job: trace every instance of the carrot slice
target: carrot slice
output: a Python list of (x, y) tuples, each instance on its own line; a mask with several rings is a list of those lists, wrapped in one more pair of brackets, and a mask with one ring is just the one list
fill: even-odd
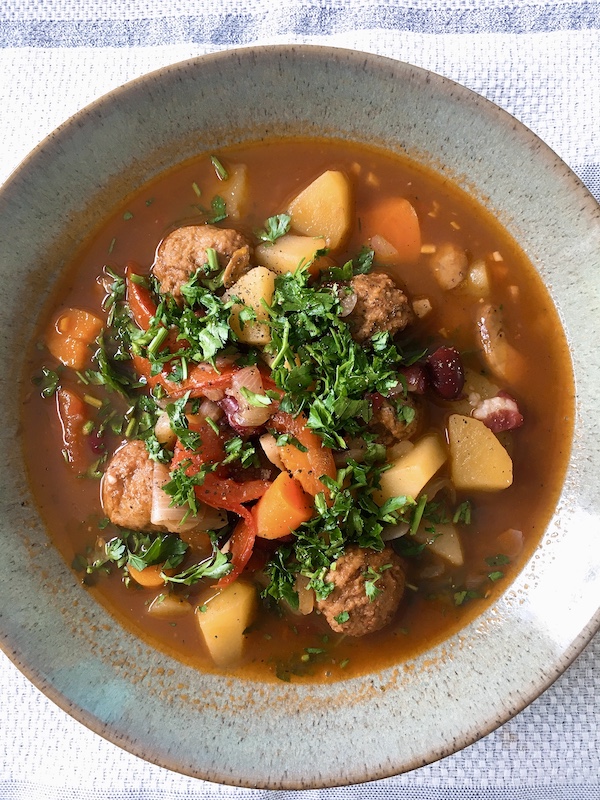
[(130, 577), (138, 584), (146, 588), (157, 588), (165, 584), (165, 580), (160, 576), (163, 571), (168, 575), (175, 574), (176, 570), (163, 570), (164, 564), (157, 564), (145, 567), (143, 570), (138, 570), (129, 564), (127, 566)]
[(99, 318), (90, 313), (78, 308), (68, 308), (58, 316), (46, 334), (46, 344), (51, 354), (65, 366), (80, 370), (84, 368), (91, 354), (90, 347), (102, 330), (103, 324)]
[[(361, 230), (366, 239), (370, 240), (372, 245), (375, 250), (378, 261), (394, 263), (398, 261), (403, 262), (415, 262), (419, 256), (421, 248), (421, 238), (420, 225), (415, 209), (409, 201), (401, 197), (389, 197), (380, 201), (361, 217)], [(388, 248), (377, 248), (377, 239), (373, 243), (373, 237), (382, 237), (398, 253), (390, 253)]]
[(293, 444), (287, 444), (279, 447), (279, 455), (286, 469), (298, 480), (305, 492), (313, 496), (323, 492), (328, 496), (328, 491), (320, 479), (324, 475), (335, 480), (337, 472), (331, 449), (323, 445), (322, 440), (312, 431), (307, 427), (305, 415), (300, 414), (294, 417), (284, 412), (278, 411), (269, 419), (269, 426), (281, 434), (289, 433), (294, 437), (307, 449), (303, 451), (299, 449)]
[(303, 490), (299, 482), (286, 472), (281, 472), (258, 501), (252, 510), (253, 515), (256, 522), (258, 536), (265, 539), (277, 539), (288, 535), (312, 517), (314, 509), (311, 499)]

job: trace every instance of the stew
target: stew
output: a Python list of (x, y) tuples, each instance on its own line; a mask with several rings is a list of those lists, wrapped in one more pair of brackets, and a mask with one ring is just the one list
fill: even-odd
[(29, 355), (22, 437), (33, 489), (52, 538), (87, 586), (115, 617), (164, 650), (200, 668), (281, 680), (338, 680), (400, 661), (439, 642), (468, 622), (508, 585), (538, 543), (558, 496), (572, 437), (573, 385), (568, 349), (555, 309), (536, 272), (506, 232), (473, 198), (425, 168), (373, 148), (330, 140), (286, 140), (252, 144), (201, 156), (136, 191), (74, 258)]

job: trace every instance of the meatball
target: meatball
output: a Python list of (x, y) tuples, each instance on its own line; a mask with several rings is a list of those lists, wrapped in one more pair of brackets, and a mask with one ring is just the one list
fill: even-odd
[(155, 527), (151, 524), (153, 474), (154, 466), (142, 441), (134, 440), (127, 443), (116, 451), (108, 465), (101, 484), (101, 498), (104, 511), (113, 524), (136, 530), (144, 530)]
[(356, 305), (346, 319), (351, 328), (353, 338), (359, 342), (363, 342), (380, 332), (388, 331), (392, 336), (406, 327), (413, 319), (413, 312), (405, 293), (397, 287), (393, 280), (387, 275), (383, 273), (371, 273), (364, 275), (356, 275), (350, 283), (357, 297)]
[[(389, 546), (379, 553), (352, 545), (335, 563), (326, 576), (326, 582), (333, 583), (335, 587), (328, 597), (318, 602), (317, 607), (325, 617), (332, 630), (356, 637), (377, 631), (387, 625), (396, 613), (404, 592), (405, 582), (405, 571), (403, 562)], [(370, 597), (367, 593), (367, 583), (374, 588)]]
[(409, 410), (404, 412), (398, 410), (393, 403), (386, 399), (382, 399), (379, 403), (373, 405), (373, 414), (368, 427), (377, 437), (377, 441), (388, 447), (405, 440), (413, 438), (422, 426), (424, 411), (423, 407), (419, 400), (410, 394), (398, 404)]
[(153, 267), (153, 273), (159, 281), (162, 293), (171, 293), (177, 302), (181, 302), (181, 285), (187, 282), (197, 269), (207, 263), (207, 248), (215, 249), (220, 267), (226, 269), (227, 280), (230, 285), (249, 267), (251, 252), (249, 243), (242, 234), (232, 229), (223, 229), (208, 225), (194, 225), (180, 228), (168, 235), (159, 245)]

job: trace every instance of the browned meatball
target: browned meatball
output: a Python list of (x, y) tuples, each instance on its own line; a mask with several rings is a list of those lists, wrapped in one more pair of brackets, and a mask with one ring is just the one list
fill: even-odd
[[(326, 577), (326, 581), (336, 586), (327, 598), (318, 602), (318, 607), (333, 630), (357, 637), (379, 630), (388, 624), (396, 613), (404, 592), (405, 580), (405, 572), (403, 562), (391, 548), (387, 547), (380, 553), (351, 545), (337, 561)], [(375, 597), (369, 598), (366, 584), (374, 581)]]
[(101, 498), (104, 511), (113, 524), (136, 530), (145, 530), (154, 527), (151, 523), (153, 464), (142, 441), (136, 440), (128, 442), (116, 451), (108, 465), (101, 484)]
[(249, 266), (251, 251), (247, 240), (242, 234), (232, 229), (223, 229), (208, 225), (193, 225), (177, 229), (167, 236), (159, 245), (152, 271), (160, 282), (161, 293), (170, 293), (179, 303), (181, 299), (181, 285), (187, 282), (197, 269), (207, 263), (207, 248), (215, 249), (220, 266), (227, 269), (228, 283), (233, 282), (232, 278), (237, 279)]
[(400, 399), (398, 403), (414, 411), (414, 416), (410, 421), (398, 411), (394, 404), (388, 400), (384, 399), (379, 406), (374, 408), (372, 417), (368, 427), (377, 437), (377, 441), (389, 447), (399, 442), (412, 438), (422, 427), (424, 412), (423, 407), (419, 400), (409, 393), (405, 399)]
[(413, 313), (407, 297), (402, 290), (398, 288), (392, 279), (384, 273), (371, 273), (364, 275), (357, 275), (351, 280), (351, 285), (357, 297), (356, 305), (346, 319), (350, 325), (353, 337), (357, 342), (364, 342), (377, 333), (388, 331), (392, 336), (406, 327), (413, 319)]

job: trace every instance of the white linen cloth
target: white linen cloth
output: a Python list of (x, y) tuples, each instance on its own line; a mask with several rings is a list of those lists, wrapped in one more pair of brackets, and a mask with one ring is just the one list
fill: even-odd
[[(113, 0), (0, 0), (0, 182), (48, 132), (84, 105), (123, 82), (169, 63), (227, 47), (274, 43), (327, 44), (373, 52), (404, 60), (450, 77), (484, 95), (516, 116), (550, 145), (600, 199), (600, 3), (589, 0), (384, 0), (249, 0)], [(181, 776), (142, 761), (98, 737), (53, 705), (0, 654), (0, 799), (5, 800), (178, 800), (286, 798), (349, 800), (353, 798), (431, 800), (600, 800), (600, 635), (590, 645), (558, 681), (532, 705), (500, 729), (460, 753), (405, 775), (361, 786), (310, 792), (273, 792), (225, 787)]]

